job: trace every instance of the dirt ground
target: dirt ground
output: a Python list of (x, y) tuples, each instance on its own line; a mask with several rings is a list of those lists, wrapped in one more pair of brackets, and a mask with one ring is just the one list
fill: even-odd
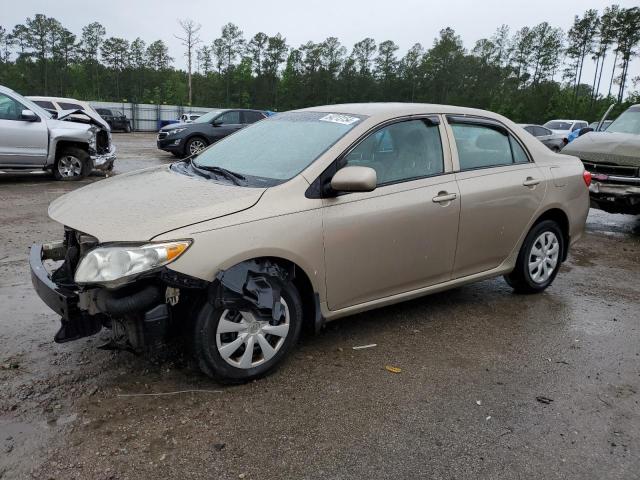
[[(47, 218), (47, 205), (59, 195), (100, 178), (92, 177), (81, 183), (59, 183), (43, 175), (0, 176), (0, 478), (111, 479), (166, 478), (193, 479), (357, 478), (638, 479), (640, 453), (640, 219), (591, 211), (587, 235), (571, 253), (552, 287), (538, 296), (516, 296), (500, 278), (341, 320), (328, 326), (319, 336), (303, 338), (297, 350), (273, 376), (243, 386), (223, 387), (210, 381), (179, 356), (160, 362), (121, 353), (98, 350), (99, 336), (61, 345), (52, 342), (59, 321), (31, 289), (27, 260), (30, 243), (61, 238), (62, 228)], [(170, 162), (174, 158), (157, 150), (152, 134), (115, 134), (119, 155), (115, 173)], [(197, 389), (201, 392), (138, 396), (126, 395), (176, 392)], [(377, 347), (356, 351), (351, 347), (374, 343)], [(401, 373), (388, 373), (386, 365), (401, 367)]]

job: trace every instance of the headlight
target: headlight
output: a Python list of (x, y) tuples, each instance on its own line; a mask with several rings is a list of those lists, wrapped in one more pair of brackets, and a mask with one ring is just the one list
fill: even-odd
[(85, 255), (80, 262), (75, 274), (75, 282), (79, 284), (94, 283), (108, 283), (112, 282), (123, 283), (130, 277), (152, 270), (172, 262), (185, 252), (191, 244), (190, 240), (177, 241), (161, 243), (149, 243), (141, 245), (131, 245), (98, 247)]
[(97, 131), (93, 126), (90, 130), (91, 135), (89, 139), (89, 148), (94, 151), (96, 150), (97, 146)]
[(168, 131), (168, 135), (174, 135), (179, 133), (187, 129), (185, 128), (177, 128)]

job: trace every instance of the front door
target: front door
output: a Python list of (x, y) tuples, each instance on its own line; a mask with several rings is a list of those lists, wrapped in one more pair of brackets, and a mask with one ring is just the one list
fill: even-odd
[(34, 122), (22, 120), (22, 109), (28, 109), (19, 102), (6, 94), (0, 93), (0, 165), (7, 167), (42, 167), (46, 163), (48, 148), (48, 132), (46, 122), (42, 120)]
[(458, 189), (451, 169), (450, 156), (443, 152), (439, 122), (425, 119), (399, 121), (382, 128), (368, 136), (340, 160), (341, 166), (352, 165), (367, 166), (376, 169), (378, 187), (372, 192), (348, 193), (325, 199), (323, 213), (327, 298), (329, 309), (336, 310), (405, 292), (449, 280), (453, 266), (459, 215)]

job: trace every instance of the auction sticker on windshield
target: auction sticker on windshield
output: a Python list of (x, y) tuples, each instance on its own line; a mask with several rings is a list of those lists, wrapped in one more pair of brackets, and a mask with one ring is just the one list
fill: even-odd
[(318, 120), (322, 121), (336, 123), (346, 125), (350, 125), (360, 120), (359, 118), (351, 116), (340, 114), (328, 114)]

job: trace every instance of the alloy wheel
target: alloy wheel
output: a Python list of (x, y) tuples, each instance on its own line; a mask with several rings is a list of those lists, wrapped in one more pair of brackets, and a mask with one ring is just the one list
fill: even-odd
[(81, 160), (74, 156), (70, 155), (66, 155), (59, 158), (57, 166), (58, 171), (61, 177), (73, 177), (80, 176), (82, 171), (82, 164)]
[(541, 284), (547, 281), (551, 276), (558, 265), (560, 249), (560, 245), (556, 234), (550, 231), (544, 232), (533, 242), (529, 256), (528, 268), (531, 279), (535, 282)]
[(196, 139), (191, 142), (189, 146), (189, 153), (192, 155), (198, 153), (203, 150), (206, 146), (203, 141), (199, 140)]

